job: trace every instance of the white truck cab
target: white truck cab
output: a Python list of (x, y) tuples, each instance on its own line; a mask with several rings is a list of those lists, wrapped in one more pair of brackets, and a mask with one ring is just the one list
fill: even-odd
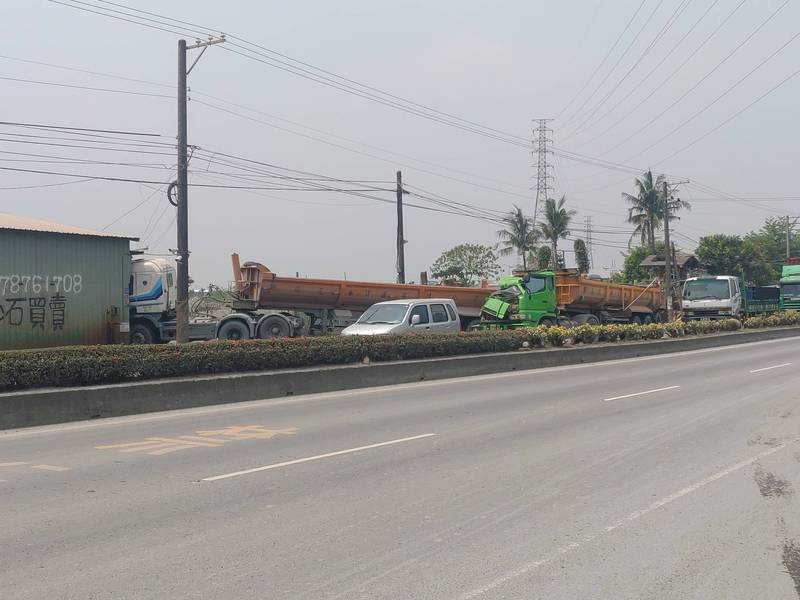
[(168, 312), (175, 309), (176, 287), (176, 273), (174, 264), (170, 261), (162, 258), (133, 259), (131, 266), (131, 274), (129, 288), (129, 305), (138, 314)]
[(733, 318), (740, 318), (743, 313), (743, 304), (741, 288), (737, 277), (724, 275), (687, 278), (684, 284), (682, 300), (683, 320), (700, 320)]

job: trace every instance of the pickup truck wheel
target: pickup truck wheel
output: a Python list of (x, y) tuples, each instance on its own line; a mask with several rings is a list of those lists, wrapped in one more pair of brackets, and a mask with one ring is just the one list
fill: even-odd
[(131, 327), (129, 337), (131, 344), (154, 344), (157, 340), (156, 335), (152, 327), (145, 323), (134, 323)]
[(258, 337), (263, 339), (277, 337), (290, 337), (291, 333), (291, 326), (285, 318), (277, 315), (273, 315), (265, 318), (258, 327)]
[(225, 340), (236, 340), (249, 339), (250, 335), (249, 327), (243, 322), (239, 320), (229, 320), (221, 325), (218, 332), (218, 338)]

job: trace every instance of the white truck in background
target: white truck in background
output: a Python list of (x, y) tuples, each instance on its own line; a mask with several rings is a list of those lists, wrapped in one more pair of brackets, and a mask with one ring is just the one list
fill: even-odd
[(683, 287), (682, 304), (683, 320), (701, 320), (733, 318), (742, 318), (744, 311), (744, 303), (738, 277), (719, 275), (713, 276), (690, 277), (686, 280)]

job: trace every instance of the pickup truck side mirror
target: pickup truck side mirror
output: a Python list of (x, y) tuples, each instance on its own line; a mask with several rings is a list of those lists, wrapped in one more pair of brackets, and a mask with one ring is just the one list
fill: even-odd
[(419, 314), (415, 314), (411, 316), (410, 324), (412, 325), (416, 325), (420, 324), (421, 320), (421, 318)]

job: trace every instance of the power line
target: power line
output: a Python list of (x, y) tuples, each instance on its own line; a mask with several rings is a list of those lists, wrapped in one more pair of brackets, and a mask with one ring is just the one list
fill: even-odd
[(605, 154), (609, 153), (623, 145), (637, 135), (644, 131), (649, 131), (649, 127), (696, 89), (730, 59), (757, 34), (765, 26), (787, 5), (790, 0), (783, 0), (785, 1), (764, 20), (743, 40), (719, 62), (698, 81), (663, 110), (647, 122), (636, 129), (632, 134), (625, 138), (617, 144), (608, 149)]
[[(196, 99), (192, 102), (254, 122), (325, 144), (350, 152), (392, 164), (406, 167), (441, 178), (508, 195), (527, 199), (528, 196), (491, 186), (421, 168), (415, 165), (385, 158), (377, 155), (296, 131), (221, 107)], [(390, 154), (401, 155), (396, 152), (380, 149)], [(454, 170), (447, 167), (438, 166), (450, 170)], [(341, 137), (332, 134), (328, 134), (334, 137)], [(409, 156), (413, 160), (417, 160)]]
[[(527, 198), (528, 196), (444, 174), (366, 152), (293, 130), (206, 102), (194, 98), (194, 103), (244, 119), (335, 147), (350, 152), (385, 162), (406, 167), (441, 178), (521, 198)], [(322, 130), (213, 95), (192, 89), (192, 97), (199, 96), (209, 98), (219, 102), (265, 116), (325, 135), (379, 151), (394, 156), (398, 156), (422, 164), (514, 188), (525, 189), (523, 186), (457, 169), (444, 165), (419, 159), (413, 156), (401, 153)], [(76, 72), (163, 87), (173, 88), (173, 86), (153, 81), (132, 78), (53, 63), (37, 61), (8, 56), (0, 55), (0, 59), (12, 60)]]
[[(228, 35), (228, 40), (241, 40), (244, 44), (230, 42), (221, 49), (338, 90), (343, 91), (386, 106), (459, 129), (522, 147), (529, 147), (529, 142), (522, 137), (447, 113), (335, 74), (310, 64), (297, 60), (236, 36)], [(165, 25), (164, 21), (185, 22), (116, 3), (103, 2), (137, 14), (132, 14), (77, 0), (69, 0), (70, 3), (50, 0), (58, 4), (145, 26), (181, 35), (172, 24)], [(132, 19), (138, 19), (157, 23), (162, 26), (154, 26)], [(202, 32), (193, 31), (207, 36), (212, 30), (204, 27)], [(140, 15), (148, 14), (159, 18), (154, 20)], [(273, 56), (267, 55), (248, 46), (264, 50)], [(92, 11), (76, 4), (91, 7), (98, 10)], [(285, 58), (292, 62), (287, 62), (274, 56)], [(123, 18), (116, 15), (123, 15), (129, 18)]]
[(584, 129), (584, 127), (600, 109), (614, 94), (635, 69), (640, 64), (680, 17), (692, 0), (682, 0), (665, 24), (633, 64), (612, 88), (590, 111), (573, 129), (564, 139), (565, 141), (571, 138)]
[(87, 178), (83, 179), (79, 179), (47, 184), (26, 185), (20, 186), (12, 186), (0, 187), (0, 190), (6, 191), (15, 190), (40, 189), (41, 188), (57, 187), (79, 183), (94, 180), (91, 178)]
[(67, 133), (76, 132), (109, 133), (119, 135), (139, 136), (150, 137), (166, 137), (161, 134), (155, 133), (129, 131), (87, 128), (61, 125), (50, 125), (33, 123), (29, 123), (6, 121), (0, 121), (0, 125), (7, 125), (30, 128), (52, 130), (60, 131), (61, 130), (67, 130)]
[(604, 57), (579, 90), (554, 118), (556, 120), (560, 118), (563, 113), (567, 111), (574, 102), (583, 92), (608, 59), (613, 51), (617, 46), (644, 5), (648, 0), (642, 0), (635, 12), (630, 18), (621, 32), (618, 36), (613, 44)]
[[(624, 121), (629, 120), (631, 115), (648, 100), (659, 91), (663, 90), (666, 84), (699, 50), (727, 21), (747, 0), (742, 0), (734, 9), (701, 45), (695, 49), (683, 63), (662, 81), (641, 101), (634, 107), (626, 111), (623, 116), (601, 132), (588, 140), (587, 144), (598, 140), (615, 127)], [(670, 58), (679, 47), (704, 19), (720, 0), (714, 0), (704, 12), (665, 55), (659, 63), (654, 66), (651, 70), (633, 89), (637, 89), (647, 81), (652, 75), (656, 73), (666, 60)], [(603, 120), (615, 111), (622, 104), (629, 98), (624, 98), (598, 118), (598, 122)]]
[(656, 6), (646, 19), (636, 34), (627, 46), (611, 69), (593, 91), (573, 114), (561, 124), (562, 128), (567, 126), (571, 122), (578, 116), (586, 105), (595, 95), (613, 73), (627, 54), (643, 32), (663, 2), (663, 0), (659, 0)]
[(55, 82), (36, 80), (4, 76), (0, 76), (0, 80), (57, 87), (111, 93), (126, 94), (130, 95), (173, 99), (175, 96), (146, 92), (141, 92), (129, 90), (124, 90), (109, 88), (104, 88), (71, 84), (67, 84)]
[(132, 82), (162, 87), (165, 88), (173, 89), (175, 85), (128, 77), (119, 75), (67, 66), (52, 63), (20, 58), (7, 55), (0, 55), (0, 59), (8, 60), (31, 64), (75, 72), (97, 76), (105, 77)]
[(713, 128), (684, 146), (680, 148), (671, 154), (665, 157), (655, 164), (659, 164), (671, 158), (693, 146), (718, 130), (736, 118), (750, 108), (771, 94), (800, 73), (800, 69), (798, 69), (763, 94), (722, 122)]

